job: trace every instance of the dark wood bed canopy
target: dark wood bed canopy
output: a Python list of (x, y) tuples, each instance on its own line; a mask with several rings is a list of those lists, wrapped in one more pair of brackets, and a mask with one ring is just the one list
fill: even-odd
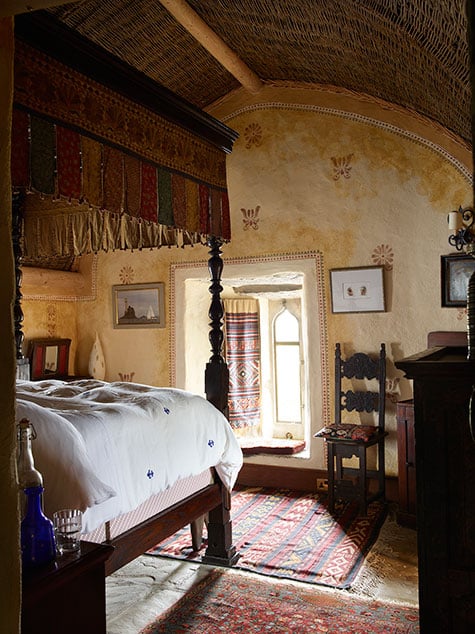
[[(13, 241), (17, 291), (14, 306), (15, 338), (18, 377), (28, 362), (23, 353), (24, 340), (21, 284), (23, 251), (26, 243), (30, 255), (37, 255), (36, 245), (28, 238), (28, 222), (41, 239), (42, 254), (57, 255), (55, 243), (44, 239), (52, 225), (44, 224), (40, 211), (29, 218), (25, 206), (28, 192), (34, 191), (53, 199), (57, 209), (64, 208), (66, 217), (77, 213), (72, 202), (78, 205), (86, 220), (80, 219), (81, 230), (90, 231), (106, 213), (112, 227), (121, 227), (122, 242), (100, 241), (102, 250), (118, 248), (136, 249), (199, 243), (208, 245), (211, 301), (209, 312), (211, 356), (205, 368), (205, 391), (208, 400), (226, 415), (229, 374), (222, 354), (223, 336), (223, 308), (221, 299), (222, 245), (230, 239), (229, 210), (227, 203), (225, 159), (238, 135), (234, 131), (162, 87), (157, 85), (57, 21), (46, 13), (40, 11), (33, 14), (17, 16), (15, 24), (15, 76), (14, 117), (12, 129)], [(103, 153), (114, 151), (121, 161), (122, 171), (129, 158), (156, 171), (158, 188), (161, 175), (169, 185), (164, 199), (168, 204), (167, 224), (163, 224), (163, 214), (153, 218), (130, 214), (127, 209), (108, 209), (96, 201), (85, 199), (82, 192), (61, 204), (57, 172), (53, 175), (54, 191), (41, 191), (32, 185), (31, 163), (33, 118), (44, 125), (64, 128), (82, 139), (91, 140)], [(186, 524), (194, 522), (208, 512), (208, 546), (203, 562), (231, 566), (238, 558), (232, 542), (229, 493), (216, 477), (214, 483), (109, 542), (116, 548), (106, 564), (106, 573), (110, 574)], [(69, 233), (61, 243), (61, 255), (81, 255), (76, 243), (98, 245), (91, 235), (73, 241)], [(182, 206), (194, 209), (189, 220)], [(146, 148), (140, 145), (146, 135), (150, 142)], [(51, 211), (44, 222), (54, 222)], [(145, 133), (139, 134), (140, 123), (146, 127)], [(93, 215), (93, 222), (87, 219), (88, 212)], [(26, 165), (25, 152), (31, 158)]]

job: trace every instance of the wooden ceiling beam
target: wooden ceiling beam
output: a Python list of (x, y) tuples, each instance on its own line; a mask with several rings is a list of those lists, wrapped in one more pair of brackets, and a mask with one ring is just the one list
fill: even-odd
[(243, 87), (253, 93), (259, 92), (263, 86), (262, 81), (236, 54), (203, 20), (188, 4), (185, 0), (160, 0), (161, 3), (190, 34), (230, 73), (240, 82)]

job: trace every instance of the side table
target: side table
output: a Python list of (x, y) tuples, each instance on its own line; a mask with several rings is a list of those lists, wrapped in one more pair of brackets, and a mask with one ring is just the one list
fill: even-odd
[(81, 541), (81, 550), (79, 554), (71, 554), (60, 556), (52, 563), (38, 568), (24, 571), (22, 582), (22, 634), (65, 634), (82, 634), (89, 632), (96, 634), (106, 634), (105, 583), (105, 562), (113, 550), (112, 546)]

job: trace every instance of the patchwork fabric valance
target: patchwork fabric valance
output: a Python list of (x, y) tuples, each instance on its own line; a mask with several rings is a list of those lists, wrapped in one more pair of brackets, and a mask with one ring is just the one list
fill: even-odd
[(210, 234), (230, 240), (229, 206), (226, 189), (225, 154), (216, 147), (145, 108), (18, 41), (15, 58), (15, 104), (12, 129), (12, 185), (40, 196), (27, 196), (25, 204), (25, 250), (28, 257), (66, 256), (112, 249), (135, 249), (204, 242)]

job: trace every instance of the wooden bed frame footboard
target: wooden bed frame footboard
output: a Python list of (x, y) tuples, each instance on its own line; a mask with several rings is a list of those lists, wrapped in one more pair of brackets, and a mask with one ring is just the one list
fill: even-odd
[(114, 549), (105, 566), (107, 576), (139, 556), (189, 523), (200, 518), (204, 513), (208, 513), (209, 518), (208, 529), (208, 546), (202, 561), (214, 565), (231, 566), (237, 561), (238, 555), (235, 548), (231, 543), (231, 526), (229, 505), (226, 500), (229, 494), (219, 480), (201, 490), (137, 525), (105, 543), (112, 545)]

